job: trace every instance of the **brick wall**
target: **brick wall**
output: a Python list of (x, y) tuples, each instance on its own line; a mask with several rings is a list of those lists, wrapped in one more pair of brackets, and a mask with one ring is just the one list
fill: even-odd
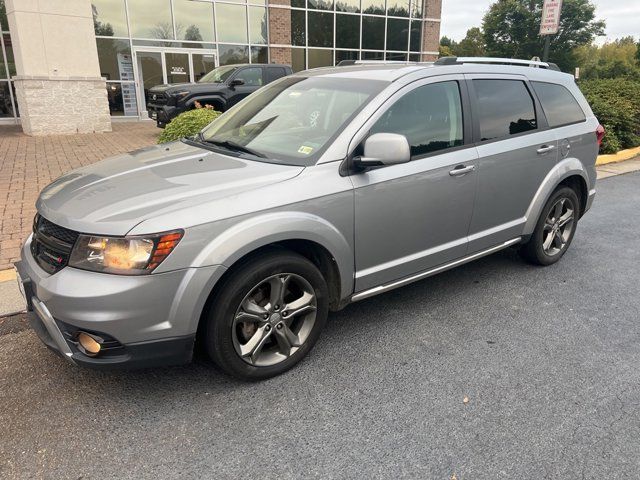
[[(432, 21), (425, 21), (423, 24), (422, 51), (438, 52), (440, 33), (440, 22)], [(422, 61), (431, 61), (437, 58), (437, 54), (422, 54)]]

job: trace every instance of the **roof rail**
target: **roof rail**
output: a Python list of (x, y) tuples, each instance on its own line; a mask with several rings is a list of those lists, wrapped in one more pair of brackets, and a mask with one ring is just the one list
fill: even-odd
[(433, 62), (427, 62), (405, 61), (379, 60), (342, 60), (336, 65), (338, 66), (361, 65), (368, 65), (372, 64), (377, 65), (393, 64), (412, 65), (433, 64)]
[(476, 64), (499, 64), (508, 65), (527, 66), (537, 68), (542, 68), (560, 71), (560, 70), (556, 64), (549, 62), (543, 62), (535, 60), (512, 59), (508, 58), (482, 57), (460, 57), (451, 56), (447, 57), (443, 57), (435, 61), (433, 65), (452, 65), (469, 63)]

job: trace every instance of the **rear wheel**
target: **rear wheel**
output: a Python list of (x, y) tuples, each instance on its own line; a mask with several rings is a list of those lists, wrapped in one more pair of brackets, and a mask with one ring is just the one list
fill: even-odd
[(328, 313), (328, 292), (325, 280), (315, 265), (298, 254), (283, 251), (268, 253), (254, 258), (240, 267), (227, 278), (215, 298), (208, 316), (205, 331), (205, 346), (208, 354), (218, 368), (227, 374), (247, 380), (261, 380), (283, 373), (301, 360), (315, 344), (326, 321)]
[(557, 189), (549, 199), (542, 211), (533, 234), (528, 243), (523, 246), (520, 251), (523, 257), (532, 263), (545, 266), (557, 262), (564, 254), (571, 244), (577, 226), (579, 211), (579, 201), (574, 189), (564, 186)]

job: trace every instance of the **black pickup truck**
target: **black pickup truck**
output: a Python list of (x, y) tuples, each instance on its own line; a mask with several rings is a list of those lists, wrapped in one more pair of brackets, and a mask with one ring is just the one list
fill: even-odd
[(291, 67), (287, 65), (275, 64), (239, 64), (218, 67), (205, 75), (197, 83), (179, 83), (159, 85), (150, 89), (147, 98), (147, 110), (150, 118), (156, 120), (158, 127), (162, 128), (180, 113), (195, 108), (195, 102), (199, 102), (203, 106), (210, 105), (216, 110), (223, 112), (264, 85), (292, 73)]

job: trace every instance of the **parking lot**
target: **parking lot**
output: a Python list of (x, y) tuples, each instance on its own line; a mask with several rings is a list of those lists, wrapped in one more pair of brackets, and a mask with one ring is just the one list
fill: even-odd
[(259, 384), (240, 383), (221, 376), (201, 361), (188, 366), (124, 373), (105, 373), (79, 369), (48, 352), (18, 317), (4, 319), (0, 331), (0, 478), (218, 478), (458, 478), (638, 478), (640, 474), (640, 269), (640, 172), (600, 180), (594, 208), (580, 223), (573, 245), (560, 263), (547, 268), (529, 266), (510, 250), (349, 307), (332, 316), (319, 343), (309, 357), (288, 374)]

